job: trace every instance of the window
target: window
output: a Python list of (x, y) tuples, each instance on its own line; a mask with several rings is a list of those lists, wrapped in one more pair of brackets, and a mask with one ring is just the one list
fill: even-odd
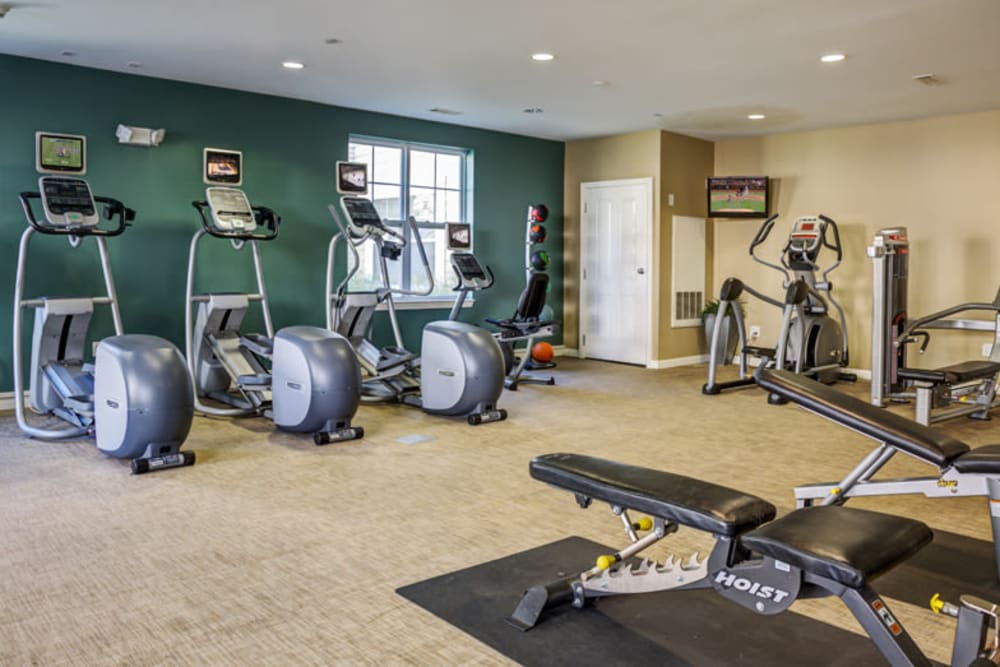
[[(452, 289), (454, 281), (448, 257), (446, 223), (470, 222), (466, 175), (469, 154), (467, 150), (378, 139), (351, 137), (349, 143), (349, 160), (369, 164), (369, 189), (367, 194), (388, 226), (401, 230), (403, 221), (411, 216), (415, 219), (434, 278), (434, 291), (429, 297), (403, 297), (407, 299), (450, 300), (454, 296)], [(399, 261), (389, 262), (390, 278), (394, 286), (407, 290), (422, 290), (427, 288), (426, 275), (417, 250), (411, 241)], [(370, 290), (381, 285), (375, 250), (369, 243), (362, 250), (360, 269), (349, 284), (351, 290)]]

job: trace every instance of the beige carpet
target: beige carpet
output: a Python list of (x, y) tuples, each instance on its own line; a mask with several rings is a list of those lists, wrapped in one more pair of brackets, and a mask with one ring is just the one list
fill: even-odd
[[(506, 422), (475, 427), (403, 407), (364, 407), (357, 420), (368, 432), (362, 441), (316, 448), (309, 438), (275, 432), (265, 420), (234, 421), (198, 418), (187, 446), (199, 455), (195, 467), (131, 477), (126, 463), (102, 457), (89, 443), (45, 443), (21, 438), (10, 413), (0, 417), (0, 665), (226, 665), (505, 664), (505, 658), (394, 594), (396, 587), (576, 534), (603, 542), (622, 543), (619, 520), (602, 507), (580, 512), (570, 495), (529, 480), (526, 464), (534, 454), (571, 450), (657, 467), (730, 485), (790, 507), (794, 484), (834, 479), (862, 456), (867, 440), (796, 408), (769, 406), (756, 388), (714, 398), (700, 395), (704, 367), (652, 371), (612, 364), (564, 359), (557, 370), (557, 387), (526, 386), (501, 400), (512, 416)], [(933, 526), (989, 540), (988, 517), (981, 498), (939, 501), (910, 497), (857, 501), (856, 505), (922, 518)], [(893, 607), (932, 658), (948, 660), (952, 621), (898, 602)], [(999, 420), (987, 424), (957, 421), (944, 427), (974, 444), (1000, 441)], [(796, 609), (858, 631), (837, 600), (797, 602)], [(710, 543), (700, 534), (682, 530), (670, 544), (678, 553)], [(927, 474), (926, 466), (900, 459), (890, 467), (896, 474)], [(395, 440), (406, 435), (430, 435), (431, 441), (408, 446)]]

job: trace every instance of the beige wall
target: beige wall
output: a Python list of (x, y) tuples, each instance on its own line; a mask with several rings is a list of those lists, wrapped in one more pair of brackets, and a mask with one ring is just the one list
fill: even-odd
[(565, 142), (564, 199), (564, 294), (563, 339), (567, 347), (576, 348), (579, 340), (580, 212), (580, 184), (587, 182), (652, 177), (654, 186), (654, 209), (653, 213), (654, 235), (659, 233), (660, 144), (658, 131), (647, 131), (600, 138)]
[[(870, 369), (871, 267), (865, 250), (877, 228), (898, 225), (908, 226), (911, 242), (909, 312), (913, 317), (963, 301), (991, 301), (1000, 282), (1000, 211), (993, 201), (1000, 195), (1000, 111), (718, 142), (715, 147), (716, 175), (769, 175), (773, 180), (772, 211), (783, 214), (762, 254), (776, 259), (795, 216), (822, 213), (834, 218), (840, 226), (845, 250), (844, 264), (832, 274), (834, 292), (847, 314), (852, 367)], [(771, 295), (780, 297), (780, 276), (774, 271), (753, 263), (747, 253), (749, 242), (761, 221), (716, 220), (715, 231), (714, 294), (725, 277), (733, 275)], [(979, 358), (981, 344), (990, 340), (983, 334), (962, 334), (939, 332), (924, 357), (911, 356), (915, 365), (928, 366)], [(748, 324), (761, 324), (764, 344), (777, 338), (779, 319), (776, 309), (748, 301)]]
[[(660, 240), (660, 319), (658, 359), (662, 360), (693, 356), (707, 352), (701, 327), (673, 328), (669, 326), (671, 309), (672, 217), (676, 216), (706, 217), (707, 213), (706, 192), (706, 178), (713, 174), (714, 144), (710, 142), (668, 132), (661, 132), (661, 170), (660, 209), (663, 213)], [(710, 298), (713, 269), (713, 223), (709, 221), (706, 228), (706, 298)], [(674, 207), (669, 206), (668, 200), (670, 193), (674, 194)]]
[[(659, 279), (652, 285), (659, 312), (654, 314), (653, 335), (656, 342), (656, 359), (660, 360), (697, 355), (705, 350), (698, 327), (673, 329), (669, 326), (671, 277), (670, 266), (673, 215), (705, 217), (705, 178), (711, 174), (714, 157), (713, 143), (655, 130), (601, 138), (566, 142), (564, 191), (565, 235), (564, 339), (568, 346), (575, 347), (579, 332), (578, 307), (580, 196), (580, 184), (587, 182), (648, 177), (653, 177), (653, 242), (659, 253), (654, 253), (654, 271)], [(712, 256), (711, 230), (710, 228), (706, 256), (709, 281), (711, 278)], [(668, 205), (668, 193), (675, 195), (673, 208)]]

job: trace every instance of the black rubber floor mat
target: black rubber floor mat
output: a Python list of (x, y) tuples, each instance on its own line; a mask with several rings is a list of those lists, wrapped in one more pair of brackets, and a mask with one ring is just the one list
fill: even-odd
[(995, 560), (993, 543), (935, 529), (933, 542), (904, 563), (878, 579), (872, 584), (881, 595), (926, 607), (933, 594), (940, 593), (946, 600), (957, 603), (960, 594), (972, 594), (993, 602), (1000, 602), (1000, 587)]
[(578, 665), (734, 665), (761, 666), (814, 664), (848, 666), (885, 664), (874, 645), (867, 637), (849, 632), (790, 611), (774, 616), (760, 616), (724, 599), (711, 590), (669, 592), (606, 598), (581, 611), (568, 606), (548, 612), (536, 628), (523, 633), (504, 622), (527, 587), (571, 575), (593, 565), (595, 555), (614, 551), (588, 540), (575, 537), (400, 588), (397, 593), (523, 665)]

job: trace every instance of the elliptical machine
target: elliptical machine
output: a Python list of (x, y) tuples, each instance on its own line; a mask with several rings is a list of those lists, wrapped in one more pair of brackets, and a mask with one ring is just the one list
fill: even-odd
[[(150, 335), (124, 335), (120, 311), (105, 240), (122, 234), (135, 214), (119, 200), (93, 196), (85, 179), (63, 176), (41, 176), (38, 192), (21, 192), (20, 199), (28, 224), (20, 239), (14, 291), (13, 332), (14, 401), (17, 424), (26, 435), (49, 441), (94, 435), (98, 449), (108, 456), (131, 460), (131, 471), (136, 474), (190, 465), (195, 463), (195, 452), (180, 450), (193, 422), (191, 382), (181, 353), (169, 341)], [(25, 276), (30, 242), (35, 233), (65, 236), (74, 250), (89, 236), (96, 241), (107, 296), (58, 298), (46, 297), (24, 299)], [(22, 310), (31, 307), (35, 311), (30, 370), (30, 406), (35, 413), (57, 416), (69, 424), (61, 427), (31, 425), (25, 413), (22, 343)], [(77, 169), (60, 168), (61, 172), (84, 174), (84, 137), (39, 133), (39, 171), (46, 173), (46, 156), (71, 154), (80, 156)], [(85, 353), (92, 314), (96, 305), (110, 306), (115, 335), (98, 341), (94, 361), (87, 361)], [(99, 203), (104, 206), (104, 218), (115, 221), (113, 227), (100, 227)], [(36, 218), (31, 201), (40, 200), (45, 215)]]
[[(776, 213), (764, 222), (752, 241), (749, 252), (754, 261), (781, 272), (786, 293), (783, 302), (764, 295), (736, 278), (727, 278), (720, 291), (720, 304), (711, 339), (708, 381), (701, 390), (705, 395), (715, 395), (725, 390), (753, 385), (755, 380), (748, 371), (749, 357), (755, 357), (763, 365), (792, 370), (828, 384), (838, 381), (855, 381), (857, 375), (843, 372), (849, 361), (848, 339), (844, 311), (833, 296), (829, 275), (841, 264), (843, 252), (838, 228), (834, 220), (824, 215), (800, 217), (795, 222), (779, 259), (780, 265), (769, 262), (757, 256), (754, 250), (768, 239), (778, 217)], [(744, 292), (766, 303), (782, 309), (783, 315), (778, 341), (774, 348), (748, 346), (745, 325), (738, 301)], [(721, 382), (716, 381), (717, 364), (726, 316), (731, 310), (737, 331), (739, 350), (739, 378), (733, 381)], [(824, 247), (836, 253), (836, 260), (822, 272), (822, 278), (817, 280), (816, 273), (822, 270), (817, 262)], [(771, 395), (768, 402), (781, 403), (780, 397)], [(830, 306), (837, 311), (837, 320), (830, 316)]]
[[(505, 420), (508, 412), (497, 405), (504, 383), (504, 359), (498, 343), (490, 333), (479, 327), (452, 319), (431, 322), (423, 327), (421, 348), (422, 356), (405, 349), (397, 317), (394, 295), (430, 295), (435, 281), (413, 217), (403, 222), (401, 233), (384, 224), (370, 199), (347, 194), (367, 192), (367, 165), (341, 162), (337, 166), (342, 218), (333, 204), (328, 208), (339, 230), (331, 239), (328, 249), (325, 308), (328, 328), (350, 340), (363, 370), (363, 403), (397, 402), (418, 407), (429, 413), (450, 416), (465, 416), (470, 425)], [(387, 261), (396, 261), (411, 241), (417, 250), (429, 286), (423, 291), (405, 290), (392, 286)], [(368, 243), (373, 244), (380, 285), (372, 291), (350, 291), (349, 284), (360, 268), (361, 260), (359, 249)], [(395, 345), (378, 347), (371, 340), (374, 313), (382, 304), (388, 312)], [(351, 259), (345, 276), (334, 289), (337, 246), (343, 239)], [(466, 291), (459, 289), (459, 299), (464, 299)], [(451, 312), (457, 318), (457, 308)]]
[[(259, 243), (276, 239), (281, 218), (268, 208), (252, 206), (243, 191), (232, 187), (208, 187), (205, 201), (192, 202), (201, 217), (202, 227), (192, 237), (188, 263), (185, 318), (187, 357), (194, 383), (196, 408), (201, 413), (220, 416), (265, 416), (285, 431), (312, 433), (316, 445), (362, 438), (364, 428), (350, 425), (360, 403), (360, 368), (349, 343), (340, 335), (318, 327), (302, 326), (285, 327), (275, 335), (260, 260)], [(250, 245), (258, 293), (194, 293), (198, 243), (206, 235), (229, 241), (234, 251)], [(240, 328), (250, 302), (260, 303), (267, 335), (241, 333)], [(231, 407), (225, 408), (205, 404), (202, 399), (207, 397)], [(192, 326), (192, 309), (197, 303), (197, 318)]]

